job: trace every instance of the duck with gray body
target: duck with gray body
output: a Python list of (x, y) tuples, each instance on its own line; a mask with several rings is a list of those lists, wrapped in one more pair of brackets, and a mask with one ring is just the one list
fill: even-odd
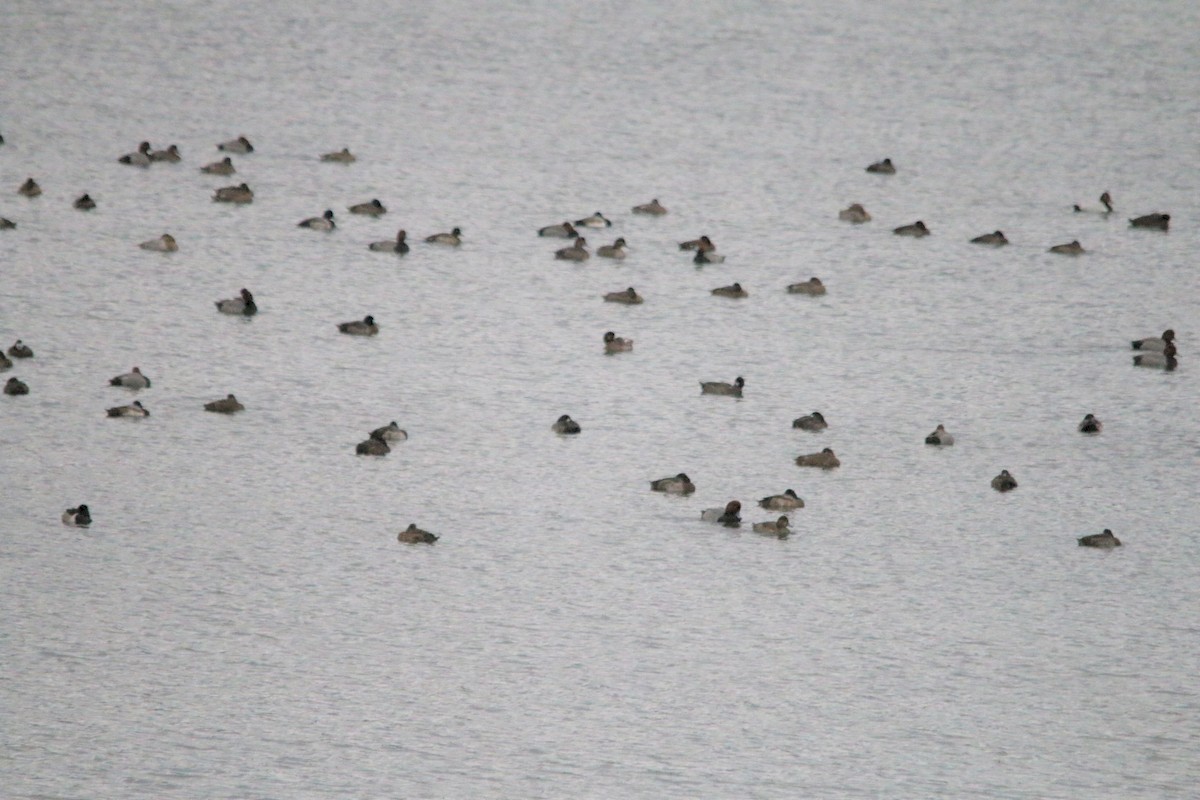
[(711, 294), (715, 296), (725, 297), (735, 299), (740, 299), (748, 297), (748, 292), (740, 285), (740, 281), (733, 284), (716, 288), (711, 290)]
[(1094, 208), (1085, 208), (1078, 204), (1073, 204), (1073, 209), (1074, 213), (1093, 213), (1106, 217), (1111, 214), (1114, 210), (1110, 193), (1106, 190), (1099, 198), (1102, 207), (1098, 209)]
[(326, 209), (320, 217), (314, 217), (306, 218), (298, 223), (296, 226), (325, 232), (330, 232), (336, 229), (336, 223), (334, 219), (334, 212), (330, 209)]
[(136, 401), (128, 405), (109, 408), (106, 411), (107, 416), (113, 418), (118, 418), (122, 417), (131, 418), (142, 418), (150, 416), (150, 412), (142, 406), (141, 401)]
[(740, 515), (741, 505), (740, 501), (735, 500), (731, 500), (722, 508), (712, 508), (706, 509), (701, 512), (701, 521), (716, 522), (726, 527), (735, 528), (739, 527), (741, 520)]
[(239, 154), (246, 154), (254, 152), (255, 149), (249, 140), (244, 136), (239, 136), (238, 138), (217, 144), (217, 150)]
[(223, 202), (237, 204), (247, 204), (252, 202), (255, 194), (245, 182), (237, 186), (230, 186), (217, 189), (213, 197), (213, 202)]
[(388, 442), (395, 442), (406, 441), (408, 437), (407, 432), (399, 427), (397, 421), (393, 421), (387, 425), (374, 429), (370, 434), (371, 437), (378, 438)]
[(972, 243), (997, 247), (1009, 244), (1008, 240), (1001, 230), (997, 230), (992, 233), (984, 234), (973, 238), (969, 241)]
[(612, 223), (600, 212), (598, 211), (592, 215), (581, 219), (575, 220), (573, 224), (578, 227), (602, 228), (611, 227)]
[(7, 352), (10, 357), (19, 359), (28, 358), (32, 358), (34, 355), (33, 351), (21, 339), (17, 339), (10, 347)]
[(150, 156), (151, 150), (151, 144), (147, 141), (143, 141), (139, 145), (136, 151), (131, 153), (126, 154), (118, 158), (118, 162), (127, 165), (142, 167), (144, 168), (149, 167), (151, 160)]
[(89, 509), (86, 504), (80, 504), (79, 506), (66, 509), (61, 518), (64, 525), (76, 527), (85, 527), (90, 525), (92, 521)]
[(1056, 254), (1073, 255), (1081, 255), (1086, 252), (1078, 240), (1074, 240), (1068, 243), (1055, 245), (1049, 248), (1048, 252)]
[(460, 227), (455, 227), (448, 233), (443, 232), (431, 235), (425, 238), (425, 242), (430, 243), (457, 246), (461, 245), (462, 239), (462, 231)]
[(214, 301), (216, 307), (220, 313), (231, 315), (253, 316), (258, 310), (252, 294), (245, 288), (241, 288), (239, 297)]
[(96, 208), (96, 204), (89, 194), (85, 193), (73, 202), (73, 208), (77, 210), (86, 211), (93, 210)]
[(725, 261), (725, 256), (717, 252), (716, 247), (707, 236), (701, 236), (692, 262), (698, 265), (722, 263)]
[(869, 173), (875, 174), (892, 175), (896, 174), (896, 169), (889, 157), (871, 164), (864, 169)]
[(627, 253), (626, 248), (626, 241), (623, 237), (619, 237), (610, 245), (603, 245), (597, 249), (597, 255), (601, 257), (620, 260), (626, 258)]
[(1166, 347), (1169, 342), (1173, 342), (1175, 338), (1175, 332), (1172, 328), (1163, 331), (1160, 337), (1149, 337), (1131, 341), (1132, 349), (1144, 351), (1162, 352)]
[(555, 256), (556, 260), (565, 260), (569, 261), (580, 262), (588, 260), (590, 255), (587, 249), (587, 240), (583, 237), (577, 237), (572, 246), (560, 249), (556, 251)]
[(322, 154), (319, 159), (323, 162), (328, 162), (346, 164), (354, 163), (357, 159), (346, 147), (339, 151)]
[(948, 446), (954, 444), (954, 437), (948, 432), (947, 432), (942, 424), (938, 424), (934, 432), (925, 437), (925, 444), (939, 446)]
[(631, 352), (633, 349), (633, 340), (619, 337), (612, 331), (607, 331), (603, 338), (606, 354), (613, 354), (623, 352)]
[(1162, 352), (1146, 352), (1133, 356), (1134, 366), (1171, 371), (1175, 370), (1178, 365), (1176, 348), (1173, 341), (1169, 341)]
[(114, 377), (110, 379), (110, 385), (138, 390), (143, 389), (150, 388), (151, 382), (147, 377), (142, 374), (139, 367), (135, 366), (130, 372)]
[(384, 240), (371, 243), (368, 248), (372, 251), (383, 252), (390, 252), (400, 255), (408, 254), (410, 247), (406, 241), (406, 231), (402, 229), (397, 232), (395, 240)]

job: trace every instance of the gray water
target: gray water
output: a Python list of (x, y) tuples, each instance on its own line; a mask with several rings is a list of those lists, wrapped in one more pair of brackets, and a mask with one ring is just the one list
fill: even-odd
[[(0, 397), (0, 796), (7, 798), (623, 797), (628, 798), (1189, 798), (1200, 780), (1200, 557), (1196, 556), (1198, 225), (1200, 9), (1192, 3), (792, 4), (455, 3), (72, 3), (13, 0), (0, 30), (0, 214), (19, 226), (0, 233), (0, 342), (23, 338), (37, 354), (8, 372), (31, 384), (29, 397)], [(746, 523), (776, 517), (752, 502), (793, 487), (806, 501), (786, 542), (700, 523), (699, 510), (740, 498)], [(586, 233), (593, 246), (625, 236), (630, 258), (567, 266), (536, 229), (599, 210), (615, 225)], [(1128, 340), (1178, 330), (1181, 368), (1172, 373), (1133, 369)], [(257, 146), (229, 179), (199, 174), (218, 142), (244, 134)], [(143, 139), (180, 145), (185, 162), (139, 170), (115, 162)], [(353, 455), (368, 430), (396, 419), (411, 437), (382, 460)], [(675, 243), (708, 233), (729, 260), (698, 270)], [(211, 304), (247, 286), (262, 310), (250, 320), (218, 315)], [(650, 492), (647, 481), (685, 470), (700, 488), (685, 499)], [(844, 463), (831, 473), (795, 467), (793, 457), (830, 446)], [(246, 180), (257, 194), (246, 208), (210, 202), (214, 189)], [(700, 396), (697, 381), (747, 379), (744, 400)], [(414, 247), (403, 259), (365, 249), (402, 226)], [(339, 335), (334, 325), (372, 313), (382, 329), (370, 340)], [(1170, 233), (1129, 229), (1125, 218), (1158, 210), (1173, 215)], [(1111, 553), (1077, 547), (1076, 538), (1109, 527), (1125, 542)], [(434, 546), (400, 546), (394, 536), (412, 521), (442, 536)], [(137, 363), (154, 383), (138, 394), (106, 384)], [(139, 398), (152, 412), (146, 420), (106, 420), (103, 410)], [(784, 286), (816, 274), (830, 289), (822, 299), (787, 295)], [(84, 501), (93, 510), (90, 530), (62, 527), (60, 511)], [(379, 220), (350, 217), (345, 206), (378, 196), (391, 211)], [(601, 294), (634, 285), (648, 300), (637, 308), (601, 303)], [(790, 420), (817, 409), (831, 422), (824, 434), (792, 430)], [(295, 227), (328, 207), (341, 223), (331, 235)], [(230, 418), (200, 408), (232, 391), (248, 409)], [(634, 353), (603, 356), (604, 330), (635, 339)], [(419, 241), (458, 224), (466, 239), (457, 250)], [(875, 220), (857, 227), (836, 220), (848, 203), (863, 202)], [(555, 437), (548, 426), (564, 412), (583, 424), (580, 437)], [(996, 251), (966, 242), (999, 227), (1014, 244)], [(136, 248), (166, 231), (181, 243), (173, 255)], [(1071, 214), (1109, 190), (1117, 214)], [(921, 443), (938, 422), (958, 437), (950, 449)], [(934, 235), (911, 241), (889, 231), (919, 218)], [(628, 213), (655, 196), (671, 211), (657, 220)], [(360, 158), (348, 168), (316, 159), (345, 146)], [(738, 302), (708, 292), (736, 280), (751, 294)], [(1001, 468), (1021, 483), (1005, 496), (988, 487)], [(1075, 238), (1089, 251), (1077, 259), (1045, 252)], [(1074, 431), (1089, 411), (1106, 423), (1096, 438)], [(900, 167), (890, 178), (862, 171), (887, 155)], [(14, 192), (31, 175), (46, 192), (32, 201)], [(70, 206), (86, 190), (100, 205), (85, 215)]]

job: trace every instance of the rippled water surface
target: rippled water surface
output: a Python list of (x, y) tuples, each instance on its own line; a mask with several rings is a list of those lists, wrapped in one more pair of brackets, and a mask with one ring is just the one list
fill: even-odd
[[(37, 356), (10, 369), (32, 393), (0, 401), (0, 794), (7, 798), (717, 797), (792, 798), (1192, 798), (1200, 778), (1200, 586), (1195, 489), (1200, 463), (1197, 248), (1200, 100), (1195, 4), (1045, 3), (660, 3), (68, 3), (14, 0), (0, 25), (0, 214), (18, 225), (0, 233), (0, 338), (26, 340)], [(740, 498), (746, 523), (775, 517), (752, 502), (793, 487), (806, 501), (786, 542), (700, 523), (699, 510)], [(586, 232), (592, 247), (625, 236), (630, 257), (568, 266), (536, 229), (599, 210), (615, 225)], [(1177, 329), (1181, 367), (1172, 373), (1132, 368), (1129, 339)], [(106, 381), (136, 364), (152, 379), (145, 420), (105, 419), (104, 409), (136, 398)], [(220, 141), (244, 134), (256, 144), (230, 179), (199, 174)], [(179, 145), (185, 161), (141, 170), (116, 163), (142, 140)], [(367, 431), (395, 419), (411, 436), (384, 459), (353, 455)], [(698, 270), (675, 243), (706, 233), (728, 261)], [(211, 302), (251, 288), (262, 311), (250, 320), (218, 315)], [(683, 499), (650, 492), (647, 481), (685, 470), (699, 489)], [(246, 180), (257, 199), (245, 208), (210, 202), (215, 188)], [(830, 472), (795, 467), (794, 456), (834, 447), (844, 465)], [(746, 379), (745, 399), (700, 396), (698, 381)], [(334, 324), (371, 313), (382, 327), (375, 338), (340, 336)], [(1111, 552), (1078, 548), (1075, 538), (1110, 527), (1126, 545)], [(404, 227), (414, 247), (403, 259), (366, 249)], [(1158, 210), (1172, 214), (1170, 233), (1130, 229), (1125, 219)], [(412, 521), (442, 536), (434, 546), (401, 546), (394, 537)], [(62, 527), (60, 511), (84, 501), (93, 510), (90, 530)], [(786, 294), (785, 285), (817, 275), (830, 289), (821, 299)], [(633, 285), (647, 300), (635, 308), (600, 302), (601, 294)], [(817, 409), (831, 422), (824, 434), (792, 430), (791, 419)], [(380, 220), (349, 216), (346, 206), (378, 197), (390, 210)], [(247, 406), (232, 418), (200, 410), (231, 391)], [(295, 226), (329, 207), (340, 223), (330, 235)], [(848, 203), (863, 202), (875, 220), (857, 227), (836, 220)], [(605, 330), (636, 340), (633, 353), (603, 356)], [(1000, 227), (1013, 244), (995, 251), (967, 240)], [(420, 241), (456, 225), (465, 231), (460, 249)], [(166, 231), (181, 243), (173, 255), (137, 249)], [(1071, 213), (1109, 190), (1116, 214)], [(958, 437), (950, 449), (921, 443), (939, 422)], [(934, 233), (917, 241), (890, 232), (920, 218)], [(563, 412), (583, 424), (578, 438), (548, 431)], [(659, 219), (629, 213), (655, 196), (671, 211)], [(1021, 483), (1005, 496), (988, 487), (1001, 468)], [(345, 146), (360, 158), (348, 167), (316, 159)], [(1089, 251), (1076, 259), (1045, 252), (1075, 238)], [(1089, 411), (1106, 423), (1095, 438), (1074, 430)], [(862, 171), (886, 155), (900, 167), (890, 178)], [(737, 280), (750, 292), (742, 301), (708, 293)], [(45, 189), (36, 200), (15, 193), (30, 175)], [(100, 204), (88, 214), (70, 208), (84, 191)]]

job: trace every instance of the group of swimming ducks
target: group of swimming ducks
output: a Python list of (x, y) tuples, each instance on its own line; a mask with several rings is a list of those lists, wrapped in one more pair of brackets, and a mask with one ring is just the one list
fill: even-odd
[[(572, 240), (570, 245), (555, 251), (555, 259), (582, 263), (590, 258), (587, 240), (578, 230), (612, 228), (612, 221), (599, 211), (589, 216), (539, 228), (540, 237)], [(1132, 341), (1135, 366), (1171, 370), (1178, 366), (1174, 330), (1165, 330), (1161, 336)], [(395, 421), (375, 429), (355, 447), (358, 455), (388, 455), (393, 444), (407, 440), (407, 433)], [(177, 163), (183, 159), (177, 144), (158, 151), (144, 140), (135, 151), (118, 157), (120, 163), (145, 169), (158, 162)], [(693, 252), (692, 261), (698, 265), (723, 263), (725, 259), (707, 234), (678, 244), (681, 251)], [(219, 314), (253, 316), (259, 310), (251, 292), (243, 287), (238, 296), (214, 301)], [(731, 499), (724, 507), (703, 509), (700, 519), (732, 528), (741, 527), (741, 501)], [(652, 491), (681, 495), (693, 494), (697, 487), (683, 472), (649, 482)], [(700, 381), (701, 394), (742, 398), (746, 380), (739, 375), (732, 382)], [(762, 497), (757, 505), (768, 510), (799, 510), (805, 502), (790, 488), (779, 494)], [(796, 457), (796, 465), (831, 470), (841, 463), (831, 447)], [(246, 183), (216, 189), (213, 201), (240, 204), (253, 203), (254, 193)], [(752, 532), (783, 539), (791, 533), (789, 517), (781, 514), (777, 519), (752, 523)], [(337, 324), (340, 333), (359, 336), (375, 336), (380, 328), (371, 314), (361, 319)], [(131, 371), (111, 378), (109, 384), (137, 391), (150, 388), (151, 382), (136, 365)], [(404, 228), (393, 239), (369, 243), (369, 250), (405, 255), (410, 249)], [(1132, 227), (1168, 231), (1170, 215), (1158, 212), (1129, 219)], [(335, 213), (329, 208), (321, 215), (300, 220), (298, 227), (327, 232), (336, 229)], [(107, 417), (144, 418), (151, 414), (138, 399), (128, 404), (107, 408)], [(0, 358), (0, 371), (12, 368), (14, 359), (33, 358), (33, 350), (18, 339)], [(412, 524), (398, 534), (398, 542), (414, 544), (435, 542), (439, 537)], [(88, 506), (83, 504), (65, 510), (61, 520), (68, 526), (86, 527), (92, 522)], [(204, 404), (206, 412), (233, 414), (245, 409), (233, 394)], [(816, 432), (829, 428), (823, 415), (816, 411), (793, 420), (793, 428)], [(602, 338), (606, 355), (632, 351), (634, 342), (607, 331)], [(1111, 548), (1122, 544), (1107, 528), (1103, 533), (1079, 538), (1080, 546)], [(827, 293), (819, 277), (786, 286), (789, 293), (817, 296)], [(597, 257), (624, 260), (629, 247), (624, 237), (596, 249)], [(253, 153), (255, 148), (245, 136), (217, 144), (218, 151), (241, 155)], [(348, 207), (351, 214), (379, 217), (388, 212), (381, 201), (374, 199)], [(425, 243), (455, 246), (462, 244), (462, 229), (455, 226), (451, 231), (425, 236)], [(633, 287), (603, 295), (606, 302), (635, 305), (645, 302)], [(861, 204), (855, 203), (839, 212), (839, 219), (856, 224), (870, 222), (871, 216)], [(138, 245), (145, 250), (176, 252), (179, 244), (169, 233)], [(202, 173), (227, 176), (237, 172), (230, 155), (199, 168)], [(893, 228), (894, 234), (918, 238), (932, 234), (923, 220)], [(550, 427), (558, 435), (578, 435), (583, 428), (564, 413)], [(669, 212), (657, 199), (632, 207), (633, 214), (661, 217)], [(1005, 469), (990, 481), (994, 490), (1005, 493), (1018, 487), (1016, 479)], [(924, 440), (927, 445), (951, 446), (955, 438), (940, 424)], [(1001, 230), (971, 238), (972, 243), (997, 247), (1010, 243)], [(346, 148), (319, 156), (322, 162), (352, 164), (358, 159)], [(749, 296), (739, 283), (712, 289), (711, 295), (737, 299)], [(898, 170), (887, 157), (866, 167), (868, 173), (893, 176)], [(1090, 412), (1077, 427), (1082, 434), (1099, 434), (1103, 424)], [(4, 386), (5, 395), (28, 395), (29, 386), (14, 376)], [(1077, 240), (1048, 248), (1053, 253), (1079, 255), (1085, 252)], [(17, 189), (20, 195), (33, 199), (43, 190), (32, 177)], [(72, 205), (83, 212), (96, 208), (96, 202), (85, 192)], [(1111, 195), (1105, 191), (1100, 198), (1102, 209), (1093, 212), (1108, 216), (1114, 212)], [(16, 228), (14, 222), (0, 217), (0, 229)], [(1074, 205), (1075, 213), (1094, 211)]]

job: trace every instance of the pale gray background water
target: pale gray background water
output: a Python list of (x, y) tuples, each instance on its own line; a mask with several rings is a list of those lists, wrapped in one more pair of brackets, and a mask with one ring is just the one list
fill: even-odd
[[(0, 233), (0, 340), (26, 339), (38, 355), (14, 368), (33, 394), (0, 403), (0, 798), (624, 797), (629, 798), (1189, 798), (1200, 780), (1200, 558), (1196, 555), (1198, 215), (1200, 11), (1194, 3), (662, 3), (181, 3), (9, 1), (0, 30), (0, 213), (20, 226)], [(748, 521), (774, 517), (750, 502), (792, 486), (808, 501), (785, 543), (699, 524), (699, 509), (741, 498)], [(535, 229), (601, 209), (617, 223), (591, 242), (627, 237), (630, 259), (565, 266)], [(1133, 369), (1128, 339), (1177, 329), (1182, 367), (1172, 374)], [(106, 420), (103, 409), (134, 399), (106, 381), (137, 363), (153, 379), (147, 421)], [(459, 251), (418, 244), (403, 261), (365, 249), (403, 225), (415, 240), (457, 224), (467, 237)], [(245, 133), (257, 146), (232, 180), (200, 175), (217, 142)], [(137, 171), (114, 161), (143, 139), (181, 146), (185, 163)], [(412, 436), (386, 459), (353, 456), (366, 431), (395, 418)], [(709, 233), (729, 260), (698, 272), (674, 243)], [(218, 315), (211, 305), (247, 285), (263, 310), (250, 321)], [(651, 494), (647, 481), (685, 470), (700, 487), (690, 499)], [(797, 468), (793, 456), (833, 446), (845, 465), (831, 474)], [(244, 209), (209, 202), (214, 188), (246, 180), (258, 198)], [(744, 401), (699, 396), (697, 380), (747, 379)], [(373, 313), (383, 328), (372, 340), (339, 336), (333, 324)], [(1110, 526), (1126, 544), (1111, 554), (1078, 548), (1074, 539)], [(1174, 215), (1170, 234), (1129, 230), (1125, 218), (1157, 210)], [(412, 521), (443, 536), (434, 547), (398, 546), (394, 534)], [(782, 287), (817, 274), (830, 286), (826, 299), (787, 296)], [(1108, 189), (1118, 209), (1110, 219), (1068, 212)], [(379, 221), (348, 217), (344, 207), (378, 196), (392, 211)], [(599, 295), (634, 284), (648, 299), (637, 309), (601, 303)], [(59, 512), (82, 501), (94, 510), (90, 531), (63, 528)], [(605, 358), (599, 338), (608, 328), (637, 341), (634, 353)], [(790, 420), (818, 408), (832, 423), (820, 436), (790, 429)], [(330, 207), (343, 225), (330, 236), (294, 227)], [(248, 408), (232, 419), (199, 410), (232, 390)], [(858, 200), (876, 217), (865, 227), (838, 223), (836, 211)], [(633, 218), (628, 208), (657, 196), (672, 212), (662, 219)], [(168, 257), (135, 247), (167, 230), (182, 248)], [(934, 232), (925, 240), (895, 238), (889, 229), (922, 218)], [(1090, 253), (1078, 260), (1045, 254), (1047, 246), (1079, 238)], [(998, 227), (1014, 244), (995, 252), (966, 241)], [(921, 444), (939, 421), (959, 438), (944, 451)], [(547, 431), (561, 412), (585, 427), (573, 440)], [(346, 145), (361, 159), (348, 169), (315, 158)], [(751, 294), (737, 303), (707, 293), (737, 279)], [(1004, 467), (1022, 484), (1007, 496), (987, 484)], [(1107, 424), (1099, 438), (1074, 432), (1088, 411)], [(891, 179), (862, 172), (885, 155), (901, 167)], [(31, 174), (46, 192), (34, 201), (14, 193)], [(86, 190), (101, 204), (89, 215), (69, 207)]]

